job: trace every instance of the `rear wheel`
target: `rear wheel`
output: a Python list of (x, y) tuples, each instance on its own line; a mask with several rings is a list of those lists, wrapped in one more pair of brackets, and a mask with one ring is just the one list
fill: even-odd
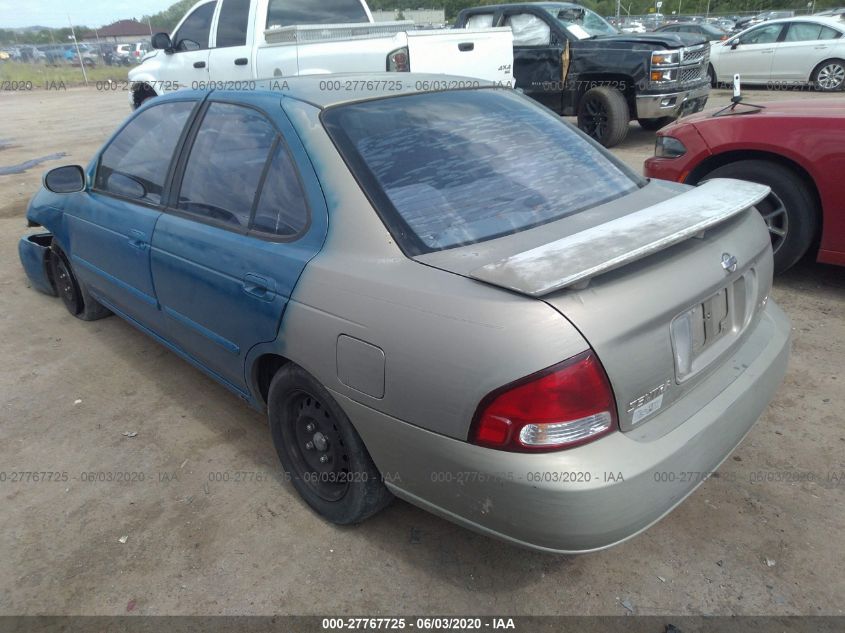
[(78, 281), (66, 256), (58, 247), (54, 247), (50, 257), (50, 266), (56, 289), (66, 308), (74, 316), (85, 321), (94, 321), (113, 314), (93, 298), (82, 283)]
[(638, 119), (639, 125), (644, 129), (650, 131), (656, 131), (675, 121), (677, 119), (673, 117), (660, 117), (662, 118), (650, 119)]
[(741, 179), (769, 186), (772, 190), (771, 194), (757, 206), (768, 228), (773, 248), (775, 272), (782, 273), (794, 265), (807, 251), (817, 231), (818, 219), (818, 208), (814, 196), (806, 183), (792, 170), (784, 166), (764, 160), (743, 160), (720, 167), (707, 175), (707, 179), (720, 177)]
[(707, 76), (711, 87), (715, 88), (717, 85), (717, 77), (714, 69), (711, 63), (710, 65), (709, 63), (707, 71)]
[(319, 515), (336, 524), (352, 524), (361, 522), (386, 506), (393, 498), (385, 485), (362, 440), (343, 411), (323, 386), (302, 368), (290, 363), (279, 370), (271, 382), (268, 399), (268, 413), (274, 445), (284, 469), (291, 477), (292, 483), (302, 497)]
[(630, 117), (627, 103), (624, 96), (618, 90), (607, 87), (597, 87), (586, 92), (582, 97), (578, 106), (578, 127), (605, 147), (612, 147), (620, 143), (627, 134)]
[(823, 62), (817, 66), (812, 75), (811, 80), (812, 85), (818, 90), (826, 92), (842, 91), (845, 86), (845, 61), (838, 59), (832, 59)]

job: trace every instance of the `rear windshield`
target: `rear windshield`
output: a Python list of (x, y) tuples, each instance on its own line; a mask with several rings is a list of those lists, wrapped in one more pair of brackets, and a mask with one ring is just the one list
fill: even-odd
[(369, 19), (360, 0), (270, 0), (268, 8), (267, 28), (317, 24), (354, 23), (368, 23)]
[(642, 181), (595, 144), (551, 112), (510, 90), (487, 89), (431, 93), (362, 102), (328, 109), (323, 116), (324, 125), (403, 250), (411, 256), (489, 240), (545, 224), (618, 198), (636, 189)]

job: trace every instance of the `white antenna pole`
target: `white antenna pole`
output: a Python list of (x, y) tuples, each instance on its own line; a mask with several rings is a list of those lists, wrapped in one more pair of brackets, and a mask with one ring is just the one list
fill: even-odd
[(84, 64), (78, 41), (76, 37), (75, 32), (70, 16), (68, 14), (68, 19), (77, 53), (84, 80), (86, 86), (88, 86), (88, 82), (87, 75)]

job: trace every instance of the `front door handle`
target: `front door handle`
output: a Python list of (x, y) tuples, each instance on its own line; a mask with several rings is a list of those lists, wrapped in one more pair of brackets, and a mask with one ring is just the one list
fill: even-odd
[(460, 52), (466, 52), (473, 51), (475, 45), (472, 41), (467, 43), (459, 43), (458, 46)]
[(247, 273), (244, 277), (242, 285), (243, 291), (250, 296), (269, 302), (274, 300), (276, 293), (276, 287), (275, 283), (272, 279), (253, 273)]
[(135, 229), (129, 230), (129, 238), (128, 242), (131, 247), (144, 252), (149, 245), (145, 234), (141, 231)]
[(238, 66), (244, 66), (248, 64), (248, 58), (239, 58), (234, 60), (234, 64)]
[(198, 61), (193, 64), (194, 69), (202, 69), (206, 67), (206, 62), (202, 61)]

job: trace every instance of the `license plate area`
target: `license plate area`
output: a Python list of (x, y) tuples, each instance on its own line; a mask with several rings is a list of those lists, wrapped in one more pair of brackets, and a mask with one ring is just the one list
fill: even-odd
[(671, 335), (677, 382), (683, 382), (688, 380), (707, 367), (732, 346), (751, 320), (751, 310), (754, 304), (755, 276), (752, 270), (731, 283), (692, 306), (674, 319), (671, 324)]

